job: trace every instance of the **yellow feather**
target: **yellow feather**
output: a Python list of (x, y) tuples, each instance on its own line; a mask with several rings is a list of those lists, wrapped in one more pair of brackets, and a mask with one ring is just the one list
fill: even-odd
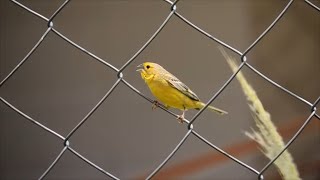
[[(173, 75), (167, 71), (161, 66), (155, 63), (146, 62), (141, 65), (143, 69), (139, 69), (142, 79), (144, 79), (150, 90), (155, 97), (166, 106), (176, 108), (182, 110), (183, 114), (181, 116), (183, 119), (184, 111), (190, 109), (199, 109), (203, 108), (205, 104), (199, 100), (197, 96), (184, 84)], [(227, 114), (227, 112), (223, 110), (216, 108), (212, 106), (208, 106), (208, 110), (209, 109), (219, 114)]]

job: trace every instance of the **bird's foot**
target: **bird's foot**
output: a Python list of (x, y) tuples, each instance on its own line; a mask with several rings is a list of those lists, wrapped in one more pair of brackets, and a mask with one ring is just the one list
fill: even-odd
[(182, 124), (184, 122), (185, 116), (184, 118), (185, 114), (185, 111), (187, 110), (183, 110), (181, 116), (180, 114), (177, 118), (178, 122)]
[(157, 100), (155, 100), (153, 101), (152, 110), (154, 110), (161, 105), (160, 104)]
[(180, 115), (177, 117), (178, 122), (182, 124), (184, 121), (184, 114)]

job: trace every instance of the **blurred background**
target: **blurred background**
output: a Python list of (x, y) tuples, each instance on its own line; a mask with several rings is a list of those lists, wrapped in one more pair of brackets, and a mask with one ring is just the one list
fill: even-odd
[[(0, 96), (31, 117), (65, 137), (98, 102), (117, 80), (115, 72), (63, 40), (52, 32), (50, 32), (43, 42), (20, 69), (0, 88)], [(121, 179), (143, 179), (149, 174), (165, 159), (187, 132), (186, 124), (179, 124), (175, 118), (161, 109), (151, 110), (152, 105), (121, 82), (108, 98), (70, 139), (70, 146), (100, 167)], [(100, 1), (77, 0), (69, 3), (54, 19), (54, 28), (73, 41), (117, 68), (119, 68), (131, 58), (154, 33), (170, 12), (170, 4), (160, 0), (118, 1), (114, 0)], [(247, 55), (248, 63), (279, 84), (312, 103), (320, 96), (320, 13), (301, 0), (296, 0), (276, 25)], [(174, 15), (157, 37), (123, 72), (125, 79), (142, 93), (153, 99), (147, 87), (136, 71), (136, 66), (146, 61), (157, 62), (174, 74), (191, 88), (205, 102), (209, 100), (231, 76), (232, 72), (218, 48), (218, 44), (198, 32)], [(192, 22), (215, 37), (244, 52), (272, 22), (289, 2), (284, 0), (202, 0), (198, 1), (182, 0), (177, 3), (177, 11)], [(30, 122), (1, 102), (0, 140), (1, 179), (37, 179), (49, 166), (64, 147), (61, 140)], [(261, 170), (269, 161), (263, 154), (259, 146), (248, 138), (244, 133), (256, 128), (245, 98), (238, 82), (234, 79), (212, 104), (229, 112), (227, 116), (220, 116), (205, 110), (195, 122), (194, 127), (196, 131), (212, 143), (256, 169)], [(258, 179), (255, 174), (222, 155), (195, 137), (191, 135), (173, 157), (154, 178), (159, 179)], [(47, 23), (11, 2), (2, 0), (0, 8), (1, 60), (1, 82), (33, 47), (47, 29)], [(266, 109), (286, 142), (294, 135), (310, 114), (309, 106), (272, 85), (244, 66), (242, 71), (256, 91)], [(288, 149), (292, 155), (303, 179), (320, 179), (320, 120), (313, 118), (302, 133)], [(108, 179), (108, 177), (84, 162), (73, 154), (67, 151), (45, 179)], [(19, 2), (48, 18), (52, 15), (64, 1), (59, 0), (45, 1), (34, 1), (20, 0)], [(272, 166), (264, 173), (265, 179), (281, 179), (276, 168)], [(190, 120), (197, 111), (190, 109), (185, 116)], [(226, 51), (231, 55), (240, 62), (240, 57), (230, 51)], [(319, 7), (320, 1), (312, 1)]]

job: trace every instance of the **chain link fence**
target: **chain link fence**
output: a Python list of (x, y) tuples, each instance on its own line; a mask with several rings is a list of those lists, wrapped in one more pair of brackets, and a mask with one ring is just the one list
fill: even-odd
[[(68, 151), (72, 153), (82, 160), (90, 165), (100, 172), (113, 179), (120, 179), (119, 177), (108, 170), (98, 166), (88, 158), (78, 152), (70, 143), (70, 139), (96, 111), (100, 107), (103, 102), (107, 101), (109, 96), (115, 91), (117, 86), (122, 83), (136, 93), (142, 98), (152, 104), (154, 101), (142, 93), (132, 84), (127, 81), (123, 71), (132, 64), (135, 60), (161, 32), (161, 31), (173, 17), (176, 17), (189, 26), (195, 29), (197, 32), (237, 54), (241, 62), (236, 73), (232, 74), (229, 78), (209, 100), (204, 108), (197, 112), (191, 119), (187, 121), (187, 130), (184, 136), (167, 157), (151, 172), (147, 175), (146, 179), (152, 179), (158, 173), (183, 145), (190, 136), (196, 137), (215, 150), (219, 152), (239, 165), (254, 173), (258, 179), (263, 179), (263, 174), (299, 136), (304, 129), (312, 119), (320, 120), (320, 116), (316, 111), (316, 107), (320, 102), (320, 95), (314, 102), (310, 102), (279, 84), (259, 71), (247, 61), (247, 55), (273, 28), (287, 12), (295, 0), (290, 0), (269, 26), (262, 32), (246, 50), (242, 52), (239, 50), (210, 34), (194, 24), (178, 12), (179, 0), (173, 1), (165, 0), (164, 3), (170, 4), (170, 10), (166, 18), (159, 26), (159, 27), (137, 52), (127, 61), (123, 64), (121, 68), (117, 68), (106, 60), (99, 57), (95, 54), (82, 47), (54, 27), (55, 18), (63, 11), (66, 6), (72, 2), (68, 0), (64, 1), (60, 6), (49, 18), (42, 15), (18, 1), (12, 0), (12, 3), (22, 8), (27, 12), (41, 19), (43, 23), (47, 23), (47, 28), (39, 40), (25, 56), (1, 81), (0, 88), (7, 82), (11, 80), (13, 76), (19, 69), (23, 68), (24, 63), (27, 62), (31, 55), (37, 50), (41, 43), (45, 41), (49, 33), (54, 33), (62, 39), (84, 53), (90, 56), (102, 65), (116, 73), (116, 80), (112, 86), (96, 104), (79, 122), (66, 136), (61, 135), (49, 127), (42, 124), (38, 120), (33, 118), (19, 109), (11, 102), (1, 96), (0, 99), (3, 103), (30, 122), (55, 136), (63, 142), (64, 146), (59, 154), (38, 179), (43, 179), (63, 157), (62, 156)], [(236, 81), (235, 77), (242, 68), (246, 67), (272, 85), (305, 104), (310, 108), (310, 114), (303, 124), (288, 142), (283, 150), (261, 169), (256, 169), (236, 158), (202, 136), (200, 132), (194, 127), (194, 123), (206, 108), (210, 104), (227, 88), (232, 81)], [(320, 9), (310, 1), (306, 0), (304, 2), (310, 6), (310, 11), (320, 11)], [(178, 115), (167, 109), (160, 107), (163, 110), (175, 117), (178, 117)]]

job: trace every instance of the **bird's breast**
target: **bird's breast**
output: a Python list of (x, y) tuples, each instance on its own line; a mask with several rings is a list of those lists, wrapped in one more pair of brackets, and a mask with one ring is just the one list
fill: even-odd
[(147, 82), (149, 88), (152, 93), (156, 98), (167, 106), (179, 109), (187, 109), (194, 108), (195, 104), (191, 99), (175, 88), (170, 85), (165, 79), (153, 78), (153, 79)]

